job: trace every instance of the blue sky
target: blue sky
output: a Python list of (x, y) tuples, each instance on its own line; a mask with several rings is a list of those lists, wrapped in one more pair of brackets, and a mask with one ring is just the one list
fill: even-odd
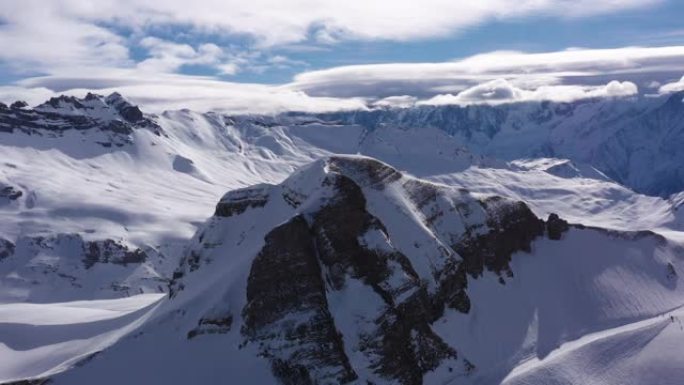
[[(335, 105), (336, 100), (324, 100), (320, 98), (343, 98), (339, 105), (359, 107), (389, 97), (420, 100), (440, 95), (453, 95), (480, 86), (467, 95), (499, 95), (527, 99), (563, 94), (559, 98), (603, 94), (611, 80), (620, 83), (608, 93), (656, 93), (677, 88), (684, 71), (684, 2), (675, 0), (481, 0), (477, 2), (447, 0), (397, 1), (325, 0), (213, 0), (148, 2), (141, 0), (0, 0), (0, 101), (23, 97), (32, 101), (61, 92), (79, 94), (89, 89), (105, 92), (122, 89), (135, 99), (154, 105), (154, 94), (172, 94), (171, 85), (192, 93), (191, 101), (202, 99), (202, 89), (229, 105), (244, 94), (247, 101), (264, 93), (264, 106), (275, 93), (280, 104), (289, 96), (299, 104)], [(515, 51), (515, 60), (500, 51)], [(216, 95), (216, 89), (226, 90), (226, 94)], [(638, 46), (646, 50), (629, 49)]]

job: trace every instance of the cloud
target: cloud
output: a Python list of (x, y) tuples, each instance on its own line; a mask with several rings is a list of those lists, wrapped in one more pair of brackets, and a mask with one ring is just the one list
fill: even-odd
[[(665, 0), (518, 0), (513, 7), (510, 0), (480, 0), (476, 1), (426, 0), (418, 2), (411, 0), (287, 0), (196, 0), (190, 5), (187, 0), (148, 1), (144, 0), (24, 0), (20, 1), (4, 1), (0, 10), (0, 60), (15, 63), (17, 70), (29, 64), (32, 70), (47, 71), (55, 67), (79, 67), (115, 63), (119, 66), (131, 65), (131, 58), (128, 49), (136, 41), (128, 41), (126, 30), (136, 36), (145, 35), (146, 31), (172, 30), (176, 33), (197, 36), (230, 36), (242, 38), (254, 47), (272, 47), (309, 41), (330, 44), (348, 40), (380, 40), (403, 41), (449, 36), (473, 26), (491, 21), (542, 15), (562, 18), (598, 15), (651, 6)], [(153, 53), (151, 63), (165, 70), (173, 67), (173, 60), (160, 58)], [(184, 55), (191, 52), (175, 52)]]
[(662, 85), (659, 89), (659, 94), (666, 94), (668, 93), (684, 91), (684, 76), (678, 81), (669, 83)]
[(55, 95), (55, 92), (45, 87), (29, 87), (7, 86), (0, 86), (0, 101), (8, 105), (19, 100), (27, 102), (29, 105), (34, 106), (44, 102)]
[(27, 0), (23, 1), (3, 1), (0, 10), (0, 60), (17, 73), (41, 71), (46, 72), (55, 67), (117, 65), (123, 66), (131, 64), (128, 47), (124, 38), (98, 24), (65, 15), (59, 11), (60, 7), (57, 1), (47, 2)]
[[(458, 94), (455, 98), (466, 103), (477, 102), (489, 102), (512, 101), (522, 100), (523, 96), (523, 91), (504, 79), (498, 79), (493, 81), (487, 82), (467, 89)], [(440, 95), (435, 98), (447, 96), (445, 95)]]
[(418, 99), (416, 97), (408, 95), (403, 95), (399, 96), (392, 96), (388, 97), (372, 102), (373, 107), (398, 108), (406, 108), (411, 107), (416, 104)]
[(154, 72), (174, 72), (183, 66), (190, 65), (205, 65), (212, 66), (219, 65), (226, 56), (221, 48), (216, 45), (211, 43), (201, 44), (196, 49), (187, 44), (180, 44), (153, 37), (146, 37), (140, 41), (140, 46), (148, 50), (150, 57), (137, 64), (137, 67), (144, 70)]
[(536, 53), (497, 51), (441, 63), (396, 63), (344, 66), (302, 73), (296, 76), (291, 86), (310, 94), (323, 96), (384, 98), (389, 96), (406, 94), (424, 98), (447, 93), (454, 94), (479, 84), (502, 78), (506, 79), (514, 85), (523, 88), (536, 88), (541, 86), (582, 84), (587, 85), (602, 85), (616, 79), (628, 80), (643, 86), (647, 84), (680, 75), (684, 62), (684, 46), (650, 48), (644, 47), (630, 47), (610, 49), (570, 49), (556, 52)]
[[(109, 70), (94, 75), (67, 78), (51, 76), (27, 79), (21, 82), (21, 87), (0, 87), (0, 101), (10, 103), (17, 99), (26, 99), (30, 104), (35, 105), (56, 94), (63, 93), (82, 97), (91, 90), (104, 94), (118, 91), (150, 112), (160, 112), (164, 110), (189, 108), (198, 111), (218, 110), (233, 113), (263, 113), (270, 114), (288, 111), (320, 112), (374, 108), (405, 108), (417, 105), (445, 105), (496, 104), (547, 100), (559, 102), (566, 102), (589, 98), (623, 97), (634, 96), (639, 92), (635, 83), (614, 81), (598, 86), (564, 85), (541, 86), (534, 88), (521, 88), (504, 79), (498, 79), (474, 86), (456, 94), (441, 94), (422, 100), (410, 95), (393, 96), (377, 100), (370, 100), (362, 98), (345, 98), (318, 96), (311, 96), (302, 91), (283, 86), (226, 82), (205, 77), (170, 74), (151, 75), (137, 70)], [(79, 88), (78, 84), (90, 84), (88, 88)]]
[(312, 97), (300, 91), (272, 85), (237, 83), (218, 80), (208, 77), (193, 76), (164, 73), (154, 74), (136, 69), (102, 69), (96, 72), (82, 75), (34, 77), (20, 81), (16, 87), (0, 87), (0, 101), (9, 103), (20, 98), (25, 99), (33, 106), (58, 93), (82, 97), (89, 91), (106, 94), (116, 91), (143, 107), (146, 112), (161, 112), (165, 110), (186, 108), (202, 112), (213, 110), (235, 113), (261, 113), (270, 114), (288, 111), (319, 112), (358, 109), (366, 109), (366, 100), (355, 98)]
[[(189, 108), (202, 111), (217, 109), (241, 113), (269, 113), (290, 110), (308, 111), (312, 112), (373, 107), (407, 107), (417, 104), (455, 104), (502, 103), (543, 100), (564, 101), (602, 97), (623, 97), (636, 95), (641, 87), (648, 89), (656, 79), (672, 79), (672, 72), (681, 76), (681, 65), (684, 61), (684, 47), (638, 48), (633, 47), (608, 50), (569, 50), (538, 54), (515, 52), (494, 52), (445, 63), (402, 63), (340, 67), (298, 74), (291, 83), (280, 85), (265, 85), (228, 82), (211, 77), (188, 76), (160, 71), (146, 71), (143, 66), (125, 69), (115, 68), (100, 68), (85, 72), (71, 70), (52, 75), (28, 78), (18, 82), (14, 86), (38, 91), (44, 95), (46, 89), (66, 93), (84, 93), (89, 90), (105, 93), (116, 90), (153, 111), (178, 108)], [(219, 50), (195, 48), (156, 40), (148, 42), (149, 47), (160, 48), (159, 58), (174, 57), (165, 65), (174, 66), (189, 62), (221, 62)], [(681, 81), (660, 86), (660, 93), (684, 88)], [(270, 59), (274, 65), (289, 65), (289, 59), (283, 56)], [(222, 63), (225, 72), (230, 73), (239, 69), (228, 63)]]
[(534, 89), (524, 89), (517, 87), (505, 79), (496, 79), (467, 89), (455, 95), (451, 94), (440, 94), (429, 99), (417, 102), (418, 105), (446, 105), (493, 104), (535, 101), (569, 102), (582, 99), (593, 98), (604, 98), (625, 97), (637, 95), (639, 89), (634, 83), (626, 81), (625, 82), (613, 81), (601, 86), (590, 86), (568, 85), (544, 86)]

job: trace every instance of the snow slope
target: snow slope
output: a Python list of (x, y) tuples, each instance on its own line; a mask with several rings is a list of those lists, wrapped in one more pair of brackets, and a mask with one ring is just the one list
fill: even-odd
[(118, 339), (134, 330), (150, 317), (164, 295), (156, 294), (145, 294), (122, 299), (85, 301), (44, 304), (16, 303), (0, 304), (0, 383), (31, 378), (45, 378), (68, 368), (91, 355), (115, 343)]

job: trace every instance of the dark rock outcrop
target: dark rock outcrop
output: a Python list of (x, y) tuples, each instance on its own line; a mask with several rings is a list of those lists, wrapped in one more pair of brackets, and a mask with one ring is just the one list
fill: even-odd
[(480, 226), (473, 226), (467, 229), (465, 235), (461, 241), (451, 246), (463, 259), (468, 273), (475, 278), (481, 276), (485, 268), (496, 273), (505, 273), (509, 276), (513, 274), (509, 264), (513, 253), (519, 251), (530, 252), (532, 241), (536, 238), (542, 236), (544, 231), (544, 222), (535, 216), (529, 208), (522, 202), (501, 204), (502, 198), (495, 197), (482, 201), (482, 205), (489, 215), (486, 222), (487, 228), (485, 233), (478, 233)]
[(14, 101), (10, 106), (10, 108), (14, 110), (21, 109), (28, 107), (28, 103), (27, 103), (24, 101)]
[[(325, 276), (331, 290), (342, 290), (347, 279), (356, 279), (371, 287), (386, 304), (384, 311), (375, 321), (377, 329), (366, 336), (361, 349), (369, 358), (371, 368), (380, 375), (401, 384), (421, 384), (424, 373), (435, 369), (445, 358), (457, 359), (457, 352), (432, 331), (430, 324), (440, 316), (440, 306), (435, 307), (431, 296), (406, 256), (388, 246), (386, 250), (370, 248), (359, 243), (359, 239), (372, 230), (387, 238), (387, 231), (382, 223), (366, 211), (366, 201), (360, 187), (345, 176), (339, 175), (331, 178), (336, 193), (333, 199), (314, 215), (311, 229), (315, 238), (319, 257), (325, 268)], [(371, 183), (376, 187), (384, 177), (371, 177)], [(393, 175), (380, 168), (380, 175)], [(370, 171), (369, 163), (365, 162), (363, 168)]]
[(147, 255), (142, 249), (130, 249), (126, 246), (111, 239), (107, 239), (102, 241), (97, 241), (83, 242), (83, 263), (86, 268), (90, 268), (97, 263), (108, 263), (124, 265), (142, 263), (146, 261)]
[(138, 107), (131, 104), (120, 95), (115, 93), (105, 98), (101, 96), (89, 93), (85, 98), (81, 99), (71, 96), (64, 96), (54, 97), (33, 109), (29, 108), (24, 102), (16, 102), (7, 109), (0, 108), (0, 132), (12, 132), (16, 130), (31, 135), (37, 135), (53, 137), (60, 136), (67, 130), (99, 130), (109, 134), (108, 140), (97, 142), (105, 147), (120, 147), (131, 143), (130, 136), (135, 129), (147, 129), (158, 135), (163, 135), (161, 127), (152, 119), (144, 116)]
[(244, 326), (242, 332), (250, 341), (259, 343), (261, 356), (270, 359), (276, 376), (284, 383), (346, 383), (358, 378), (345, 355), (343, 343), (328, 309), (325, 287), (312, 238), (306, 221), (301, 215), (269, 232), (265, 240), (266, 245), (253, 262), (247, 285), (247, 304), (243, 310)]
[(341, 156), (334, 156), (329, 158), (327, 164), (331, 171), (337, 172), (344, 175), (354, 174), (357, 183), (377, 189), (382, 189), (385, 185), (401, 178), (402, 174), (390, 166), (377, 160), (369, 158), (353, 158)]
[(227, 333), (231, 330), (233, 322), (233, 315), (229, 312), (223, 312), (220, 314), (214, 314), (206, 315), (199, 320), (196, 328), (192, 329), (187, 335), (188, 340), (200, 335), (211, 334), (223, 334)]
[(14, 186), (4, 185), (0, 183), (0, 199), (4, 198), (10, 200), (10, 201), (19, 199), (23, 194), (23, 192), (15, 187)]
[(240, 214), (249, 208), (262, 207), (268, 202), (270, 185), (260, 185), (258, 186), (250, 187), (231, 191), (224, 196), (217, 205), (215, 211), (215, 216), (222, 217), (229, 217)]
[(15, 244), (7, 240), (0, 238), (0, 261), (13, 255), (15, 251)]
[[(357, 376), (350, 364), (333, 318), (327, 308), (326, 292), (344, 291), (350, 280), (358, 281), (375, 292), (384, 304), (380, 312), (368, 321), (376, 326), (362, 337), (358, 349), (367, 357), (369, 369), (378, 375), (400, 384), (422, 384), (423, 376), (448, 360), (458, 360), (457, 351), (432, 331), (431, 323), (440, 317), (446, 305), (467, 312), (470, 304), (465, 291), (466, 276), (454, 253), (451, 261), (455, 272), (444, 275), (444, 285), (437, 293), (431, 292), (415, 271), (408, 258), (388, 243), (381, 248), (364, 244), (361, 240), (368, 234), (381, 238), (388, 238), (387, 231), (381, 221), (367, 212), (365, 196), (356, 182), (342, 174), (332, 173), (322, 183), (334, 192), (328, 200), (315, 212), (305, 216), (299, 215), (267, 234), (264, 247), (252, 264), (247, 287), (248, 303), (243, 311), (245, 326), (242, 332), (251, 341), (258, 341), (263, 356), (270, 359), (274, 374), (284, 383), (319, 383), (328, 381), (349, 382)], [(365, 159), (361, 165), (342, 164), (347, 173), (353, 168), (354, 175), (373, 188), (380, 188), (391, 180), (398, 180), (398, 172), (378, 162)], [(462, 367), (473, 367), (463, 359)]]
[(548, 216), (546, 226), (547, 232), (549, 239), (554, 240), (561, 240), (562, 234), (569, 230), (570, 226), (567, 221), (561, 219), (557, 214), (553, 213)]

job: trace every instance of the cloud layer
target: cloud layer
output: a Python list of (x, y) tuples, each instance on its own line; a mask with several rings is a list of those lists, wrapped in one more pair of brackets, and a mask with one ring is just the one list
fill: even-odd
[(223, 81), (215, 78), (183, 75), (168, 72), (174, 67), (190, 62), (215, 61), (222, 53), (212, 48), (196, 49), (160, 41), (150, 41), (161, 46), (163, 52), (150, 61), (128, 69), (104, 68), (89, 71), (86, 75), (68, 73), (28, 78), (8, 87), (0, 87), (0, 100), (7, 102), (20, 98), (28, 99), (31, 104), (39, 103), (50, 93), (84, 94), (89, 90), (105, 93), (117, 90), (152, 111), (167, 109), (188, 108), (204, 111), (218, 109), (241, 113), (253, 112), (266, 113), (295, 110), (312, 112), (373, 107), (408, 107), (414, 105), (501, 103), (547, 100), (564, 101), (602, 97), (627, 97), (637, 95), (640, 89), (648, 90), (658, 83), (660, 94), (684, 89), (684, 80), (672, 82), (667, 79), (678, 79), (684, 67), (684, 47), (638, 48), (624, 48), (609, 50), (569, 50), (539, 54), (493, 52), (446, 63), (421, 63), (348, 66), (298, 74), (291, 83), (282, 85), (247, 84)]
[(680, 76), (684, 65), (684, 46), (667, 47), (629, 47), (613, 49), (571, 49), (549, 53), (501, 52), (492, 52), (443, 63), (400, 63), (346, 66), (303, 73), (294, 78), (294, 87), (314, 95), (361, 97), (383, 97), (401, 94), (408, 94), (421, 97), (429, 97), (439, 94), (457, 93), (479, 84), (501, 78), (509, 80), (513, 85), (526, 89), (552, 85), (603, 85), (613, 80), (628, 80), (638, 84)]
[(458, 105), (481, 104), (496, 104), (535, 101), (569, 102), (582, 99), (593, 98), (613, 98), (634, 96), (638, 94), (638, 88), (634, 83), (627, 81), (623, 82), (612, 81), (605, 85), (597, 86), (563, 85), (541, 86), (532, 90), (528, 90), (517, 87), (505, 79), (496, 79), (467, 89), (457, 94), (441, 94), (426, 100), (417, 102), (418, 105)]

